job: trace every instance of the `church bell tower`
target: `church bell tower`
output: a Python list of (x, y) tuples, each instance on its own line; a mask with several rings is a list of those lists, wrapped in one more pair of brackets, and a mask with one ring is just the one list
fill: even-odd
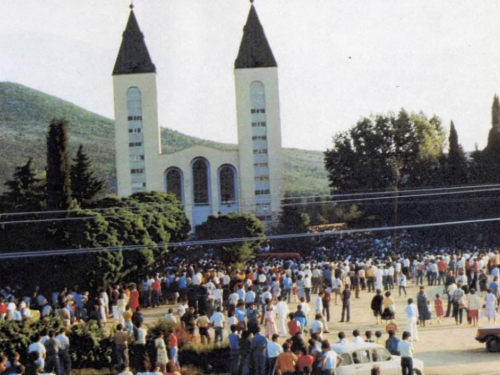
[(135, 192), (155, 189), (147, 184), (155, 180), (153, 175), (158, 173), (157, 166), (158, 154), (161, 154), (160, 131), (158, 122), (157, 103), (156, 68), (152, 61), (150, 56), (133, 10), (133, 5), (131, 5), (130, 15), (123, 36), (122, 41), (112, 74), (113, 78), (115, 118), (115, 141), (118, 195), (127, 196)]
[(281, 201), (283, 194), (282, 157), (278, 72), (278, 66), (254, 6), (252, 3), (243, 32), (243, 36), (234, 67), (239, 152), (241, 184), (241, 207), (245, 208), (254, 207), (256, 216), (265, 221), (276, 220), (279, 214)]

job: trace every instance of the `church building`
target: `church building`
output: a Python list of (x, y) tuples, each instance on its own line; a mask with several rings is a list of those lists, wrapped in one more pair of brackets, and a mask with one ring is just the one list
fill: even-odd
[(283, 185), (278, 70), (278, 66), (255, 9), (252, 3), (243, 32), (243, 36), (234, 66), (238, 145), (237, 151), (223, 151), (203, 146), (196, 146), (171, 154), (162, 153), (157, 100), (156, 69), (150, 56), (132, 7), (112, 74), (114, 91), (116, 160), (118, 195), (124, 196), (143, 191), (166, 191), (175, 194), (182, 203), (193, 228), (206, 220), (209, 215), (233, 212), (249, 212), (268, 223), (278, 218), (283, 192)]

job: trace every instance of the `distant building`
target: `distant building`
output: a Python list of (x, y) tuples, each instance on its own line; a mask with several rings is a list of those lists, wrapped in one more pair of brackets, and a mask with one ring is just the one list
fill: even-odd
[(232, 212), (249, 212), (268, 222), (276, 219), (279, 212), (283, 189), (278, 70), (277, 64), (255, 9), (252, 4), (244, 30), (243, 36), (234, 67), (238, 140), (238, 151), (222, 151), (202, 146), (196, 146), (171, 154), (162, 154), (157, 103), (156, 68), (151, 59), (132, 7), (113, 71), (116, 157), (118, 194), (123, 197), (141, 191), (167, 191), (175, 194), (184, 205), (186, 213), (193, 227), (205, 221), (208, 216)]

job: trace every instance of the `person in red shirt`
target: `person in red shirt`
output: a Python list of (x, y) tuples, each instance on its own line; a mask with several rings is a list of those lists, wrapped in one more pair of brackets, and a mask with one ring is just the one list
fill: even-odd
[(313, 356), (309, 354), (307, 347), (304, 347), (299, 350), (300, 353), (297, 362), (298, 375), (307, 375), (311, 374), (313, 366), (314, 361), (314, 357)]
[(5, 320), (7, 315), (7, 306), (4, 302), (4, 299), (2, 298), (0, 298), (0, 320)]
[(178, 359), (178, 339), (173, 330), (174, 329), (170, 329), (169, 332), (170, 335), (169, 340), (169, 346), (171, 362), (173, 362), (177, 368), (181, 368)]
[(155, 277), (151, 287), (152, 289), (152, 299), (153, 299), (152, 303), (152, 307), (155, 307), (155, 304), (158, 308), (160, 305), (161, 287), (161, 283), (158, 277)]
[(290, 335), (293, 336), (298, 332), (302, 331), (301, 330), (300, 324), (298, 322), (295, 318), (294, 313), (290, 313), (289, 316), (290, 321), (287, 323)]

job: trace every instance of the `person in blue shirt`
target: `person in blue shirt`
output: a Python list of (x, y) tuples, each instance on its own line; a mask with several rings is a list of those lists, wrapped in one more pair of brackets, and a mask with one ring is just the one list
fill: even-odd
[(398, 346), (400, 339), (395, 336), (395, 332), (393, 330), (389, 330), (388, 332), (389, 336), (388, 340), (386, 342), (386, 349), (388, 349), (391, 354), (395, 355), (399, 355)]
[(239, 375), (240, 359), (239, 340), (240, 338), (237, 332), (237, 326), (234, 324), (230, 326), (231, 332), (228, 336), (230, 352), (231, 370), (231, 375)]
[(252, 358), (255, 372), (255, 375), (265, 375), (266, 371), (266, 353), (268, 341), (264, 335), (260, 333), (260, 326), (259, 326), (255, 335), (252, 340), (251, 348), (252, 352)]

